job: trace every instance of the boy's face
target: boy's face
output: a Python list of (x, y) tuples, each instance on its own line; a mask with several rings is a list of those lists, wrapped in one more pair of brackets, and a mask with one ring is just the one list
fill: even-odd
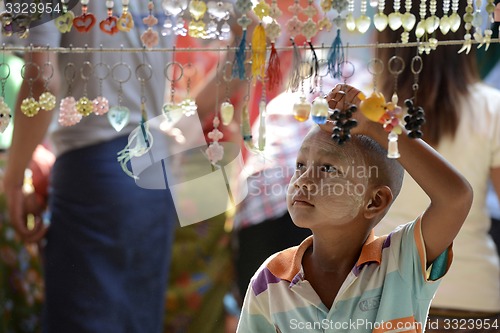
[(369, 176), (369, 171), (361, 154), (356, 146), (350, 142), (341, 146), (331, 140), (329, 133), (316, 127), (306, 136), (298, 154), (295, 173), (291, 179), (287, 195), (287, 206), (294, 223), (299, 226), (306, 228), (325, 227), (345, 224), (351, 222), (360, 212), (365, 203)]

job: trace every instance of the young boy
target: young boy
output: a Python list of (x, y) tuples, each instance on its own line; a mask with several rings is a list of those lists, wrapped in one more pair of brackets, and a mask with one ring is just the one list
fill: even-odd
[[(451, 244), (467, 215), (472, 202), (472, 191), (468, 182), (426, 143), (419, 139), (410, 139), (404, 134), (399, 136), (399, 149), (402, 156), (397, 160), (387, 159), (387, 134), (379, 124), (367, 120), (360, 112), (356, 112), (357, 127), (352, 130), (352, 140), (341, 146), (331, 140), (332, 124), (317, 126), (305, 137), (297, 158), (296, 172), (290, 182), (287, 198), (288, 209), (296, 226), (312, 229), (312, 235), (297, 246), (275, 254), (264, 263), (251, 280), (245, 299), (237, 333), (312, 332), (424, 332), (429, 306), (438, 286), (438, 280), (445, 274), (452, 260)], [(424, 213), (414, 221), (398, 228), (388, 236), (376, 238), (372, 230), (383, 217), (399, 192), (403, 175), (403, 166), (430, 197), (431, 203)], [(358, 104), (358, 89), (346, 85), (334, 88), (328, 97), (330, 108), (342, 107), (345, 101)]]

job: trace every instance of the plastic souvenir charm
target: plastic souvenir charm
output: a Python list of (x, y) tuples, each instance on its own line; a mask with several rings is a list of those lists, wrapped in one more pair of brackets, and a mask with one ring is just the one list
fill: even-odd
[(72, 126), (80, 122), (83, 116), (76, 109), (76, 101), (74, 97), (69, 96), (62, 99), (60, 103), (60, 111), (59, 115), (58, 122), (61, 126), (66, 126), (64, 127)]
[(130, 116), (130, 112), (128, 108), (124, 106), (112, 106), (107, 113), (107, 115), (108, 119), (112, 127), (118, 132), (120, 132), (129, 122)]
[(106, 0), (107, 14), (108, 14), (107, 18), (101, 21), (99, 25), (101, 31), (107, 34), (112, 35), (116, 34), (119, 31), (117, 25), (118, 21), (117, 17), (113, 15), (114, 1), (110, 0)]
[(117, 25), (118, 30), (125, 32), (129, 32), (134, 26), (134, 23), (133, 18), (131, 14), (128, 9), (129, 1), (130, 0), (122, 0), (122, 13), (118, 20)]
[(47, 91), (45, 91), (40, 95), (39, 100), (39, 104), (40, 108), (46, 111), (51, 111), (55, 108), (56, 102), (56, 97), (51, 93)]
[(0, 133), (4, 132), (8, 126), (12, 118), (12, 116), (11, 111), (9, 107), (5, 102), (3, 97), (0, 97)]
[(299, 102), (295, 103), (293, 107), (293, 114), (295, 119), (301, 122), (303, 122), (309, 119), (310, 113), (312, 108), (312, 104), (306, 100), (306, 96), (302, 95)]
[(66, 33), (70, 31), (73, 25), (73, 21), (75, 17), (74, 13), (70, 10), (67, 9), (67, 7), (69, 0), (62, 0), (62, 12), (63, 14), (54, 19), (54, 23), (61, 34), (62, 33)]
[(214, 129), (208, 133), (208, 138), (212, 140), (209, 146), (205, 152), (210, 162), (215, 165), (218, 161), (222, 160), (224, 153), (223, 145), (222, 147), (218, 142), (219, 140), (223, 138), (223, 134), (218, 129), (220, 122), (218, 116), (215, 116), (213, 122)]
[(96, 19), (94, 15), (90, 13), (88, 13), (88, 6), (89, 0), (81, 0), (82, 14), (78, 16), (73, 19), (73, 25), (77, 31), (82, 32), (86, 32), (90, 31), (93, 26), (95, 25), (96, 21)]
[(95, 98), (92, 102), (93, 107), (92, 112), (97, 115), (102, 115), (106, 114), (109, 110), (109, 100), (104, 97), (100, 96)]
[(319, 96), (314, 99), (314, 100), (312, 104), (311, 115), (312, 113), (312, 119), (315, 123), (320, 124), (325, 124), (329, 115), (328, 111), (329, 109), (328, 105), (328, 101), (323, 97)]
[(151, 48), (157, 45), (159, 41), (159, 37), (158, 32), (152, 29), (158, 22), (157, 18), (153, 14), (154, 4), (152, 0), (150, 0), (148, 4), (149, 16), (143, 19), (143, 23), (148, 26), (147, 30), (140, 37), (142, 41), (146, 48)]

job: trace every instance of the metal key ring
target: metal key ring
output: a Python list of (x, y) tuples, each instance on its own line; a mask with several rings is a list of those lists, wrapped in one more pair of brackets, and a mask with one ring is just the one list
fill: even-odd
[(152, 67), (150, 64), (146, 63), (142, 63), (136, 67), (135, 74), (138, 81), (142, 83), (149, 81), (152, 77), (153, 73)]
[(223, 67), (222, 68), (222, 73), (223, 73), (222, 77), (224, 81), (224, 82), (228, 83), (232, 81), (232, 77), (233, 63), (230, 61), (226, 61)]
[[(66, 64), (64, 68), (64, 76), (66, 81), (70, 83), (73, 82), (76, 77), (76, 69), (74, 63), (70, 62)], [(69, 72), (71, 76), (67, 76)], [(69, 70), (69, 69), (71, 69), (71, 74)]]
[[(111, 75), (113, 80), (121, 84), (129, 81), (131, 77), (132, 73), (132, 71), (130, 67), (127, 63), (123, 62), (119, 62), (114, 65), (113, 66), (111, 70)], [(125, 78), (120, 80), (117, 76), (116, 72), (117, 68), (121, 68), (119, 67), (124, 67), (125, 69), (125, 74), (126, 72)]]
[(416, 55), (416, 56), (412, 58), (411, 65), (411, 72), (414, 74), (420, 74), (423, 68), (423, 62), (422, 58), (418, 55)]
[(33, 78), (29, 78), (30, 81), (35, 81), (39, 79), (40, 75), (40, 66), (35, 63), (31, 62), (28, 62), (23, 65), (21, 69), (21, 76), (23, 79), (27, 79), (25, 77), (26, 71), (29, 67), (33, 66), (35, 68), (36, 72), (36, 76)]
[[(343, 61), (339, 64), (340, 68), (340, 76), (345, 80), (349, 79), (350, 78), (354, 75), (355, 71), (355, 67), (353, 63), (347, 60)], [(349, 65), (351, 67), (352, 71), (350, 72), (345, 71), (349, 74), (344, 74), (344, 68), (347, 66), (345, 65)]]
[[(325, 59), (320, 59), (318, 62), (318, 77), (323, 78), (329, 75), (328, 65), (328, 61)], [(324, 74), (321, 74), (323, 70)]]
[(369, 73), (373, 75), (381, 75), (384, 69), (384, 63), (378, 58), (372, 58), (368, 63), (367, 68)]
[[(107, 79), (109, 76), (111, 72), (111, 67), (107, 64), (101, 62), (94, 65), (94, 74), (97, 79), (101, 81)], [(104, 75), (100, 75), (102, 74), (101, 71), (105, 74)], [(102, 68), (103, 68), (103, 70), (99, 70)]]
[(10, 67), (8, 63), (0, 63), (0, 73), (2, 73), (2, 66), (5, 66), (6, 68), (6, 72), (5, 76), (1, 77), (0, 76), (0, 81), (6, 81), (10, 76), (11, 71)]
[(80, 75), (82, 79), (82, 80), (87, 81), (90, 79), (93, 74), (94, 69), (93, 68), (92, 63), (89, 61), (85, 61), (82, 63), (82, 67), (80, 69)]
[(388, 64), (388, 68), (389, 72), (393, 75), (400, 75), (404, 70), (405, 66), (405, 62), (403, 58), (399, 56), (393, 56), (389, 59)]
[[(171, 82), (176, 82), (180, 80), (183, 76), (184, 69), (182, 65), (178, 62), (177, 61), (173, 61), (166, 64), (164, 70), (164, 75), (167, 80)], [(169, 75), (169, 71), (172, 66), (176, 66), (178, 67), (180, 72), (178, 76), (179, 77), (174, 77), (173, 75), (175, 75), (175, 68), (172, 69), (172, 77)]]

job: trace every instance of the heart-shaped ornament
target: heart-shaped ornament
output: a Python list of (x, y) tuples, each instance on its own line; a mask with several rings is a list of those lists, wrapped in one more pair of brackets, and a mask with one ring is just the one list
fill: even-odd
[(126, 12), (128, 13), (123, 13), (118, 20), (117, 25), (118, 30), (125, 32), (129, 32), (134, 26), (134, 23), (132, 15), (131, 16), (130, 12)]
[(75, 17), (73, 11), (69, 11), (55, 19), (54, 22), (58, 30), (62, 33), (66, 33), (70, 31), (72, 27), (73, 23)]
[(114, 106), (109, 109), (109, 110), (107, 114), (108, 119), (112, 127), (118, 132), (119, 132), (129, 123), (130, 113), (129, 109), (127, 107), (123, 106)]
[(101, 21), (99, 25), (101, 31), (102, 31), (107, 34), (112, 35), (116, 34), (119, 31), (117, 26), (118, 20), (118, 18), (114, 16), (109, 16), (109, 17)]
[(164, 10), (173, 16), (176, 16), (186, 9), (188, 5), (188, 1), (186, 0), (163, 0), (162, 2), (162, 6)]
[(88, 13), (75, 17), (73, 20), (73, 25), (77, 31), (82, 32), (86, 32), (90, 31), (93, 26), (94, 26), (96, 22), (96, 17), (92, 14), (86, 14)]
[(207, 5), (202, 1), (196, 0), (192, 0), (189, 4), (189, 11), (192, 16), (196, 21), (203, 17), (207, 10)]

